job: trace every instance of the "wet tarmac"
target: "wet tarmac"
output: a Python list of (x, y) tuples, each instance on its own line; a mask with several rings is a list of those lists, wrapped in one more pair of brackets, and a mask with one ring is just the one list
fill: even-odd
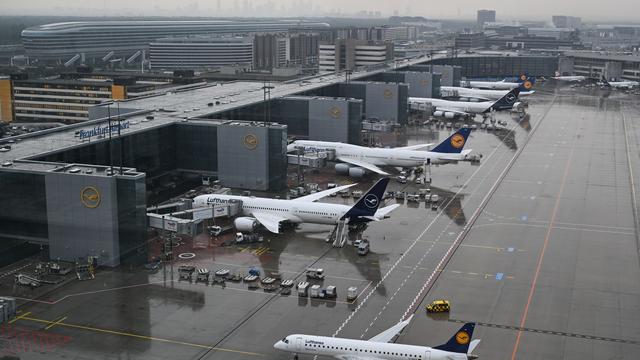
[[(640, 170), (638, 109), (632, 96), (617, 93), (604, 98), (602, 92), (564, 87), (557, 89), (547, 82), (529, 101), (528, 116), (521, 118), (499, 113), (498, 119), (507, 121), (507, 128), (497, 131), (476, 130), (466, 144), (484, 157), (480, 164), (463, 163), (432, 167), (432, 192), (440, 194), (440, 205), (436, 211), (424, 202), (403, 204), (389, 219), (370, 225), (364, 233), (371, 243), (371, 253), (360, 257), (353, 246), (336, 249), (324, 241), (332, 229), (328, 226), (305, 225), (278, 236), (265, 234), (265, 242), (250, 245), (223, 247), (186, 243), (176, 248), (176, 253), (193, 253), (195, 258), (166, 264), (155, 273), (136, 269), (100, 270), (95, 280), (71, 283), (21, 307), (20, 316), (9, 328), (32, 335), (5, 339), (3, 349), (26, 359), (290, 359), (290, 355), (274, 351), (272, 344), (292, 332), (368, 339), (410, 314), (417, 314), (397, 342), (432, 346), (444, 343), (464, 321), (478, 321), (475, 337), (483, 339), (476, 352), (482, 359), (567, 359), (600, 358), (635, 359), (640, 348), (640, 275), (634, 199)], [(214, 271), (223, 268), (246, 274), (252, 266), (264, 273), (279, 272), (284, 279), (303, 280), (306, 267), (323, 267), (327, 277), (321, 284), (338, 286), (338, 300), (318, 300), (251, 289), (246, 283), (226, 281), (225, 286), (178, 280), (177, 267), (185, 262)], [(432, 126), (408, 128), (400, 134), (380, 138), (386, 144), (437, 142), (454, 130)], [(452, 301), (452, 312), (445, 316), (427, 316), (423, 306), (437, 297)], [(324, 181), (344, 183), (352, 180), (324, 171), (313, 176)], [(392, 183), (387, 190), (415, 192), (426, 185)], [(355, 302), (346, 301), (346, 288), (358, 286), (359, 296)], [(61, 337), (46, 347), (40, 339), (51, 334)], [(329, 197), (326, 201), (353, 203), (353, 198)], [(357, 186), (364, 191), (376, 178), (366, 178)]]

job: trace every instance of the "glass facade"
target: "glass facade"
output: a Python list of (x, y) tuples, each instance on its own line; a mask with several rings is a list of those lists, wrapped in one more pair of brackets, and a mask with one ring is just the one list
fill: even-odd
[(46, 203), (44, 174), (26, 172), (0, 171), (0, 205), (0, 237), (5, 238), (38, 241), (46, 241), (48, 234), (47, 207)]
[(432, 64), (451, 65), (457, 65), (462, 67), (462, 75), (467, 78), (490, 77), (511, 77), (516, 76), (522, 73), (526, 73), (531, 76), (553, 76), (558, 68), (558, 58), (550, 56), (535, 56), (505, 57), (486, 56), (482, 57), (469, 57), (449, 58), (434, 60)]
[(121, 264), (142, 264), (148, 262), (148, 257), (146, 237), (147, 220), (146, 215), (147, 209), (145, 180), (144, 175), (134, 179), (130, 178), (117, 178), (117, 201), (118, 223), (118, 233)]

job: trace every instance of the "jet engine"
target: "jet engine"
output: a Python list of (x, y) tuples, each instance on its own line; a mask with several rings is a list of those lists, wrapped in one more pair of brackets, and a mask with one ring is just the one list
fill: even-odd
[(243, 232), (253, 232), (260, 224), (255, 218), (249, 217), (239, 217), (234, 220), (234, 226), (238, 231)]
[(359, 178), (364, 176), (366, 172), (365, 169), (357, 167), (353, 167), (348, 170), (348, 173), (351, 178), (352, 177)]
[(435, 111), (433, 114), (433, 116), (437, 117), (441, 117), (444, 116), (444, 112), (442, 111)]
[(455, 117), (455, 113), (447, 112), (445, 112), (444, 115), (445, 118), (449, 119), (453, 119)]
[(339, 163), (335, 165), (335, 169), (336, 173), (345, 175), (349, 174), (349, 171), (351, 167), (347, 164)]

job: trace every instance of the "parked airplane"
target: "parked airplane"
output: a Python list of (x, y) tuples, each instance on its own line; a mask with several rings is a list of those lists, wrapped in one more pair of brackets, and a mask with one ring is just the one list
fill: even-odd
[[(493, 101), (498, 100), (507, 94), (510, 90), (504, 90), (482, 89), (460, 87), (440, 86), (440, 94), (442, 98), (464, 98), (470, 101)], [(526, 82), (520, 83), (519, 90), (520, 90), (519, 97), (529, 95), (534, 93), (536, 91), (530, 90), (533, 84), (535, 84), (535, 78), (530, 78), (529, 83), (531, 86), (527, 89), (525, 86)]]
[(601, 80), (603, 86), (608, 87), (615, 89), (632, 89), (640, 86), (640, 82), (634, 81), (607, 81), (605, 77), (603, 76)]
[(586, 81), (586, 77), (584, 76), (562, 76), (557, 70), (555, 74), (556, 76), (552, 78), (559, 81), (576, 82), (581, 82)]
[(343, 143), (306, 140), (298, 140), (288, 145), (288, 152), (300, 148), (310, 151), (335, 151), (336, 160), (356, 166), (356, 169), (344, 164), (336, 164), (336, 171), (346, 173), (352, 176), (363, 176), (365, 172), (362, 168), (381, 175), (390, 175), (378, 166), (407, 167), (415, 167), (427, 164), (437, 164), (465, 160), (472, 150), (462, 150), (472, 129), (462, 128), (429, 151), (421, 150), (434, 144), (422, 144), (403, 147), (389, 148), (372, 148)]
[(477, 358), (472, 352), (480, 342), (479, 339), (471, 340), (476, 323), (467, 323), (458, 330), (445, 344), (434, 347), (390, 343), (390, 341), (404, 329), (412, 319), (413, 314), (409, 319), (402, 321), (368, 340), (360, 340), (299, 334), (290, 335), (275, 343), (273, 348), (284, 351), (294, 353), (294, 359), (298, 360), (298, 354), (328, 356), (343, 360), (396, 360), (400, 359), (427, 360), (464, 360)]
[(504, 80), (498, 81), (471, 81), (461, 82), (461, 85), (465, 87), (480, 89), (505, 90), (511, 90), (519, 87), (523, 91), (527, 91), (531, 90), (535, 82), (535, 78), (527, 76), (526, 74), (521, 74), (517, 82), (508, 82)]
[(514, 107), (517, 103), (520, 89), (516, 88), (508, 92), (497, 101), (483, 101), (479, 102), (459, 101), (455, 101), (431, 98), (420, 98), (410, 97), (409, 102), (410, 108), (416, 110), (425, 110), (428, 104), (435, 108), (433, 115), (437, 117), (443, 117), (451, 119), (458, 117), (473, 117), (479, 114), (485, 116), (492, 111), (506, 110)]
[(322, 191), (290, 200), (217, 194), (210, 194), (194, 197), (194, 207), (200, 207), (220, 205), (236, 201), (242, 201), (241, 205), (243, 217), (239, 217), (234, 220), (234, 225), (238, 231), (253, 231), (259, 223), (272, 233), (280, 233), (282, 222), (295, 223), (309, 223), (335, 225), (342, 220), (347, 220), (349, 225), (359, 224), (374, 221), (379, 221), (387, 218), (391, 211), (397, 208), (397, 204), (378, 209), (390, 178), (381, 178), (353, 206), (329, 203), (316, 203), (315, 201), (334, 193), (344, 190), (357, 184), (346, 185)]

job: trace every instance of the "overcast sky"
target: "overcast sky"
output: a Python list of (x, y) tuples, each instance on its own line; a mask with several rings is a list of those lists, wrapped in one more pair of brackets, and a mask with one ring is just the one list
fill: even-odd
[(581, 16), (584, 20), (607, 21), (638, 21), (638, 0), (569, 0), (565, 1), (553, 0), (443, 0), (439, 1), (419, 0), (153, 0), (17, 0), (0, 0), (0, 14), (15, 14), (89, 16), (117, 15), (136, 16), (178, 16), (300, 16), (351, 15), (360, 11), (378, 12), (385, 17), (397, 13), (401, 15), (419, 15), (431, 18), (458, 18), (473, 19), (478, 8), (496, 9), (498, 20), (521, 19), (531, 19), (550, 20), (551, 15), (568, 15)]

